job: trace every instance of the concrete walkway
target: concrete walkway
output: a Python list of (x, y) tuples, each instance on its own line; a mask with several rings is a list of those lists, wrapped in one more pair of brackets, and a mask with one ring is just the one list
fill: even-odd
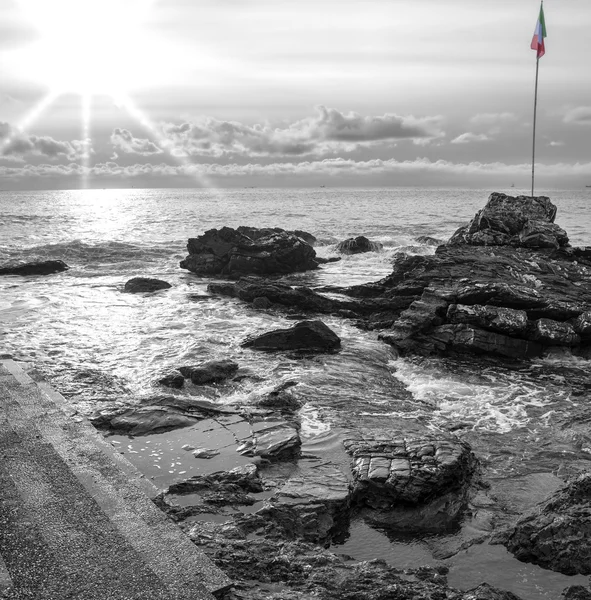
[(0, 365), (0, 597), (12, 600), (211, 600), (232, 584), (225, 574), (215, 567), (167, 516), (151, 502), (158, 491), (85, 420), (67, 416), (65, 400), (45, 382), (32, 380), (13, 360), (3, 359)]

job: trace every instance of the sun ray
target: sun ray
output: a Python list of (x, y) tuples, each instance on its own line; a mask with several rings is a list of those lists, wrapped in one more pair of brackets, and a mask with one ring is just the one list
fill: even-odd
[(186, 167), (200, 186), (210, 188), (213, 194), (220, 197), (224, 196), (223, 191), (215, 185), (211, 179), (206, 175), (191, 169), (194, 165), (188, 160), (186, 156), (180, 156), (173, 152), (174, 148), (172, 142), (163, 136), (155, 125), (151, 121), (146, 114), (140, 110), (129, 96), (124, 93), (113, 99), (116, 103), (125, 108), (128, 113), (156, 140), (161, 147), (167, 151), (170, 156), (180, 164)]
[(91, 95), (86, 93), (81, 96), (82, 114), (82, 153), (81, 157), (82, 169), (82, 187), (86, 190), (89, 186), (90, 157), (91, 147), (91, 134), (90, 130), (91, 114)]
[(13, 142), (16, 136), (25, 132), (41, 115), (55, 100), (60, 95), (57, 90), (51, 90), (47, 95), (42, 98), (16, 126), (13, 132), (0, 142), (0, 154)]

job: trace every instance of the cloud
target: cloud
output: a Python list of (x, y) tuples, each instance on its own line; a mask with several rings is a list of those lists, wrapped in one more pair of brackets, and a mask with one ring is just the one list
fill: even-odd
[[(348, 177), (354, 182), (383, 181), (421, 181), (425, 186), (450, 181), (463, 185), (493, 181), (508, 181), (519, 178), (526, 180), (531, 173), (531, 163), (516, 164), (471, 162), (467, 163), (455, 163), (443, 160), (432, 161), (426, 158), (420, 158), (412, 161), (382, 160), (355, 161), (351, 159), (335, 158), (330, 159), (295, 162), (278, 162), (270, 164), (251, 163), (246, 165), (232, 164), (197, 164), (171, 165), (164, 163), (123, 166), (111, 161), (88, 167), (73, 163), (66, 165), (47, 164), (16, 167), (0, 166), (0, 180), (31, 182), (35, 179), (74, 182), (83, 176), (95, 181), (115, 180), (121, 182), (132, 180), (147, 183), (154, 181), (179, 183), (179, 177), (185, 178), (183, 183), (212, 180), (222, 184), (241, 180), (280, 182), (289, 178), (298, 182), (315, 181), (330, 181), (337, 185)], [(591, 168), (591, 163), (557, 163), (544, 165), (540, 172), (549, 182), (561, 177), (570, 182), (575, 177), (586, 178)]]
[(564, 123), (570, 123), (587, 125), (591, 125), (591, 107), (582, 106), (569, 110), (564, 117)]
[(481, 142), (488, 141), (491, 139), (485, 134), (478, 134), (470, 132), (466, 132), (453, 139), (450, 143), (455, 144), (466, 144), (476, 142)]
[(0, 156), (10, 159), (21, 159), (27, 156), (38, 156), (51, 159), (65, 159), (71, 161), (81, 160), (93, 152), (90, 140), (59, 141), (49, 136), (29, 135), (14, 129), (10, 124), (1, 122), (0, 127)]
[(565, 143), (562, 141), (550, 141), (547, 145), (551, 147), (560, 147), (565, 146)]
[(180, 124), (166, 123), (161, 126), (163, 135), (170, 143), (171, 152), (178, 156), (197, 156), (230, 157), (234, 156), (263, 157), (280, 156), (284, 157), (312, 155), (319, 156), (352, 151), (360, 147), (367, 147), (403, 139), (426, 140), (442, 136), (440, 116), (419, 118), (411, 116), (404, 117), (390, 113), (380, 116), (363, 116), (355, 112), (343, 113), (335, 109), (319, 106), (315, 116), (296, 121), (283, 127), (273, 127), (269, 124), (259, 124), (249, 125), (233, 121), (222, 121), (210, 118)]
[(132, 133), (126, 129), (116, 128), (111, 135), (110, 140), (116, 150), (119, 150), (126, 154), (137, 154), (143, 156), (148, 156), (160, 154), (164, 151), (151, 141), (147, 139), (134, 137)]

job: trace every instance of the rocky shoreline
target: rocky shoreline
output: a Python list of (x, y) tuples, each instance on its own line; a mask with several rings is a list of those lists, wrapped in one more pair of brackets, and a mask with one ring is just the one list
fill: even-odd
[[(540, 494), (538, 506), (511, 505), (495, 486), (496, 471), (507, 470), (513, 455), (491, 456), (480, 432), (461, 423), (442, 431), (422, 419), (390, 417), (393, 404), (402, 410), (412, 397), (402, 384), (392, 390), (391, 402), (382, 406), (344, 407), (338, 397), (338, 383), (332, 399), (314, 397), (313, 378), (307, 387), (292, 381), (242, 402), (225, 404), (173, 393), (187, 385), (219, 390), (248, 375), (232, 360), (178, 366), (175, 371), (155, 375), (156, 394), (137, 403), (104, 402), (90, 418), (104, 432), (138, 436), (206, 423), (215, 431), (234, 431), (236, 450), (248, 463), (231, 470), (191, 477), (164, 490), (157, 502), (236, 583), (228, 599), (375, 599), (520, 600), (515, 595), (485, 583), (467, 592), (448, 586), (446, 566), (398, 570), (382, 560), (359, 562), (335, 552), (335, 543), (347, 537), (352, 521), (358, 519), (380, 530), (414, 536), (461, 531), (460, 541), (440, 550), (440, 556), (451, 556), (475, 543), (503, 544), (516, 558), (566, 574), (591, 574), (591, 494), (587, 460), (570, 461), (561, 448), (548, 448), (529, 431), (518, 433), (533, 451), (546, 451), (556, 485)], [(591, 407), (588, 402), (591, 386), (591, 248), (571, 248), (566, 232), (555, 224), (556, 208), (547, 197), (513, 197), (495, 193), (474, 219), (428, 256), (397, 255), (391, 274), (377, 282), (345, 288), (334, 286), (314, 289), (290, 283), (289, 274), (320, 267), (311, 236), (305, 232), (248, 228), (212, 230), (190, 241), (181, 267), (203, 277), (227, 277), (208, 284), (210, 298), (233, 297), (255, 310), (284, 315), (296, 321), (295, 326), (240, 340), (252, 352), (288, 353), (293, 359), (345, 361), (342, 341), (321, 319), (340, 318), (381, 339), (388, 357), (404, 356), (419, 362), (436, 356), (476, 379), (486, 370), (516, 372), (536, 385), (562, 388), (572, 405), (569, 415), (557, 412), (551, 424), (554, 436), (591, 454)], [(339, 446), (328, 455), (311, 453), (301, 443), (301, 409), (330, 403)], [(380, 246), (363, 237), (342, 242), (339, 253), (380, 252)], [(168, 283), (135, 279), (123, 291), (135, 293), (166, 293)], [(574, 586), (561, 597), (572, 600), (591, 598), (591, 590)], [(217, 448), (194, 448), (195, 456), (205, 459)]]

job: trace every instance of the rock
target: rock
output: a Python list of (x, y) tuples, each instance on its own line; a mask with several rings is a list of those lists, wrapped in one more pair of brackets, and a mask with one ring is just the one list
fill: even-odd
[(351, 238), (339, 243), (336, 247), (336, 251), (345, 254), (354, 254), (370, 252), (377, 252), (383, 248), (383, 244), (371, 241), (367, 238), (363, 236), (359, 236), (355, 238)]
[(536, 197), (522, 196), (514, 197), (495, 192), (490, 195), (487, 205), (477, 213), (471, 222), (457, 230), (448, 243), (452, 245), (460, 244), (479, 245), (507, 245), (531, 247), (556, 248), (567, 245), (568, 239), (565, 232), (554, 224), (557, 210), (547, 197), (543, 196)]
[(161, 375), (157, 382), (159, 384), (167, 387), (179, 389), (183, 387), (184, 383), (184, 377), (180, 371), (176, 370), (171, 370)]
[(179, 370), (184, 377), (190, 378), (195, 385), (201, 385), (209, 383), (218, 383), (234, 376), (238, 370), (239, 365), (233, 361), (225, 359), (223, 360), (214, 360), (203, 363), (197, 366), (185, 367), (181, 367)]
[(425, 531), (445, 530), (454, 522), (465, 505), (468, 490), (477, 462), (468, 444), (450, 436), (440, 435), (426, 435), (418, 437), (408, 437), (388, 431), (360, 430), (357, 437), (346, 438), (343, 443), (352, 460), (353, 484), (353, 502), (363, 509), (363, 515), (375, 523), (404, 530)]
[(271, 307), (272, 303), (267, 297), (263, 296), (261, 297), (257, 297), (253, 299), (252, 304), (253, 308), (261, 310), (267, 309)]
[(580, 338), (575, 331), (572, 325), (568, 323), (562, 323), (546, 318), (542, 318), (530, 323), (529, 329), (527, 337), (533, 340), (548, 345), (573, 346), (580, 344)]
[(198, 421), (214, 415), (234, 413), (232, 409), (222, 406), (218, 406), (210, 402), (195, 398), (179, 396), (160, 396), (144, 398), (144, 405), (130, 407), (125, 405), (117, 404), (100, 408), (90, 415), (89, 419), (95, 427), (115, 432), (124, 432), (135, 436), (148, 434), (154, 432), (175, 429), (190, 426)]
[(462, 323), (479, 327), (484, 329), (488, 329), (509, 335), (520, 335), (526, 331), (528, 323), (527, 314), (525, 311), (502, 307), (484, 305), (471, 305), (453, 304), (448, 307), (447, 314), (447, 320), (451, 323)]
[(298, 384), (290, 381), (278, 386), (270, 392), (255, 400), (253, 404), (259, 407), (272, 409), (284, 413), (292, 413), (298, 410), (302, 407), (302, 403), (290, 393), (286, 390)]
[(477, 587), (466, 592), (461, 598), (461, 600), (520, 600), (520, 598), (513, 593), (496, 588), (486, 583), (483, 583)]
[(128, 280), (124, 287), (124, 291), (130, 293), (135, 293), (152, 292), (165, 289), (168, 289), (172, 287), (168, 282), (158, 279), (139, 277)]
[(424, 245), (433, 246), (437, 246), (441, 245), (445, 242), (444, 241), (430, 236), (419, 236), (414, 240), (417, 242)]
[(587, 311), (579, 315), (574, 321), (574, 328), (575, 332), (581, 336), (581, 338), (586, 339), (591, 338), (591, 311)]
[(332, 351), (340, 348), (340, 338), (321, 321), (301, 321), (291, 328), (272, 331), (259, 336), (248, 339), (241, 344), (242, 347), (268, 351), (287, 350), (325, 351)]
[(66, 271), (70, 268), (66, 263), (60, 260), (46, 260), (19, 264), (0, 266), (0, 275), (20, 275), (24, 276), (31, 275), (43, 275)]
[(189, 239), (187, 247), (189, 254), (180, 264), (181, 267), (203, 276), (217, 275), (236, 276), (253, 273), (258, 274), (290, 273), (318, 268), (318, 263), (315, 259), (316, 254), (312, 246), (296, 235), (283, 231), (266, 233), (255, 240), (237, 230), (225, 227), (219, 230), (211, 229), (198, 238)]
[(262, 421), (252, 425), (252, 438), (244, 442), (237, 450), (237, 451), (246, 456), (257, 456), (269, 460), (282, 460), (288, 458), (292, 458), (299, 455), (301, 446), (301, 440), (298, 431), (295, 426), (285, 421)]
[(565, 589), (561, 596), (561, 600), (591, 600), (591, 589), (579, 585), (575, 585)]
[(513, 528), (504, 534), (499, 535), (497, 541), (501, 541), (516, 558), (524, 562), (530, 562), (567, 575), (581, 574), (586, 575), (591, 574), (591, 499), (591, 473), (583, 473), (571, 482), (563, 489), (558, 491), (548, 500), (520, 519)]
[(220, 454), (219, 450), (207, 448), (198, 448), (193, 450), (193, 457), (201, 459), (210, 459)]
[(302, 230), (295, 230), (287, 231), (278, 227), (274, 228), (261, 228), (242, 226), (238, 226), (237, 231), (242, 234), (245, 235), (255, 241), (261, 238), (277, 233), (285, 233), (296, 236), (302, 239), (307, 243), (312, 246), (316, 245), (317, 240), (315, 236)]
[(298, 475), (290, 478), (276, 494), (269, 499), (256, 514), (262, 517), (274, 521), (287, 539), (297, 538), (316, 543), (325, 543), (331, 540), (346, 528), (349, 522), (350, 494), (348, 478), (335, 465), (327, 464), (301, 464)]

